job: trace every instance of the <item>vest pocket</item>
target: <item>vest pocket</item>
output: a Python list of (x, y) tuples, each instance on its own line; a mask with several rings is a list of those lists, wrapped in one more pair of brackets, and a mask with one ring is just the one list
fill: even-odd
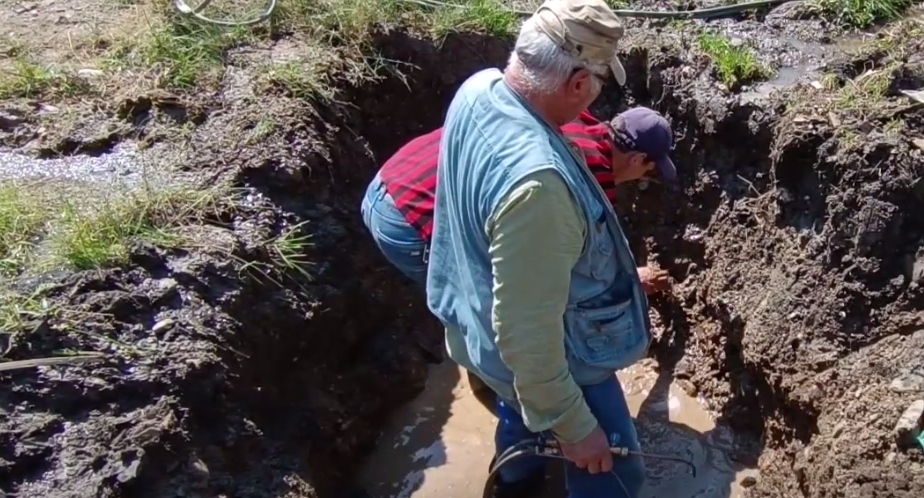
[(636, 325), (632, 315), (632, 299), (619, 304), (595, 309), (572, 308), (566, 315), (568, 330), (566, 336), (567, 343), (573, 355), (580, 360), (592, 366), (616, 368), (624, 358), (626, 353), (636, 345), (633, 339), (633, 332)]

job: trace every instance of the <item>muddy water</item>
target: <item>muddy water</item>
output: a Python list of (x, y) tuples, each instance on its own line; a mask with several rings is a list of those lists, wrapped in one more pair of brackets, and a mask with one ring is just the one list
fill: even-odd
[[(488, 464), (493, 454), (493, 432), (496, 420), (474, 395), (465, 375), (449, 361), (433, 368), (426, 391), (395, 415), (379, 442), (378, 450), (369, 458), (359, 481), (371, 498), (480, 498)], [(732, 461), (729, 453), (733, 443), (731, 430), (717, 426), (698, 402), (670, 383), (668, 375), (659, 378), (652, 365), (644, 364), (619, 372), (633, 414), (638, 416), (637, 425), (643, 449), (649, 452), (673, 455), (692, 460), (697, 467), (697, 477), (692, 477), (686, 466), (675, 462), (647, 460), (648, 479), (643, 498), (719, 498), (742, 496), (741, 480), (747, 476), (756, 476), (756, 470), (743, 468)], [(544, 498), (564, 498), (560, 466), (553, 463)]]

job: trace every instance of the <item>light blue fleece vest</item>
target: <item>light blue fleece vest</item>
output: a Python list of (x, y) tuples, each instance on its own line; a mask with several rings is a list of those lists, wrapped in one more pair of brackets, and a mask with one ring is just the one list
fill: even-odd
[(513, 374), (499, 356), (492, 324), (493, 278), (485, 226), (498, 205), (526, 175), (551, 168), (562, 176), (586, 218), (587, 232), (583, 251), (572, 272), (569, 302), (564, 317), (566, 349), (571, 372), (578, 385), (591, 385), (603, 381), (616, 370), (630, 365), (645, 356), (650, 340), (647, 301), (639, 282), (634, 258), (610, 203), (581, 158), (576, 156), (559, 132), (533, 112), (504, 81), (501, 71), (489, 68), (470, 77), (457, 92), (449, 108), (440, 149), (434, 227), (431, 244), (427, 286), (428, 307), (441, 320), (462, 330), (475, 371), (503, 396), (513, 400)]

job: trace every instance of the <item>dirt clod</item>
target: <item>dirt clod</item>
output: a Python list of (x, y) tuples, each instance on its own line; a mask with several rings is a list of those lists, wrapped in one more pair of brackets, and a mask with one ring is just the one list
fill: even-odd
[(904, 447), (914, 446), (919, 444), (917, 439), (921, 431), (922, 421), (924, 421), (924, 400), (917, 400), (907, 407), (896, 424), (894, 430), (897, 442), (899, 446)]

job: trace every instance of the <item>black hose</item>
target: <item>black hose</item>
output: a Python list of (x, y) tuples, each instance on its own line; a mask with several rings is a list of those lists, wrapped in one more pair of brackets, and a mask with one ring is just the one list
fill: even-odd
[[(618, 15), (623, 17), (657, 19), (709, 19), (723, 17), (749, 10), (786, 3), (794, 0), (758, 0), (742, 3), (684, 11), (649, 11), (629, 9), (618, 9), (613, 11)], [(194, 6), (189, 6), (185, 0), (173, 0), (174, 8), (181, 14), (192, 16), (204, 22), (225, 26), (247, 26), (264, 22), (270, 18), (277, 5), (277, 0), (269, 0), (266, 8), (256, 17), (242, 21), (229, 21), (212, 19), (200, 14), (213, 0), (202, 0)], [(435, 0), (397, 0), (397, 1), (431, 7), (470, 8), (464, 4), (457, 4)], [(531, 16), (535, 12), (508, 8), (502, 5), (503, 10), (522, 16)]]
[[(498, 478), (501, 468), (514, 460), (526, 457), (535, 456), (552, 459), (567, 460), (561, 453), (555, 444), (545, 443), (540, 440), (525, 440), (510, 447), (492, 460), (483, 491), (483, 498), (492, 498), (493, 488)], [(696, 466), (691, 461), (678, 457), (634, 451), (627, 448), (613, 446), (611, 450), (615, 458), (631, 455), (647, 459), (656, 459), (676, 462), (684, 464), (689, 467), (691, 474), (695, 478), (697, 474)]]
[[(658, 19), (709, 19), (727, 16), (745, 11), (791, 2), (796, 0), (757, 0), (748, 2), (684, 11), (649, 11), (629, 9), (618, 9), (613, 11), (618, 15), (624, 17)], [(398, 0), (400, 1), (433, 7), (445, 7), (468, 8), (468, 5), (451, 3), (438, 0)], [(532, 16), (535, 12), (502, 7), (503, 10), (522, 16)]]

